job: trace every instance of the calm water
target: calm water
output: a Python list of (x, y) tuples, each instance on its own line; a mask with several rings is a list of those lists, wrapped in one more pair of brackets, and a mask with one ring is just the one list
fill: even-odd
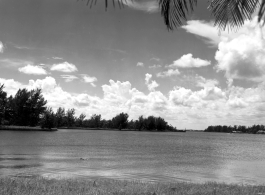
[[(40, 175), (50, 177), (105, 177), (119, 179), (133, 179), (147, 181), (158, 181), (162, 182), (187, 181), (195, 182), (216, 181), (231, 183), (240, 183), (261, 184), (265, 184), (265, 135), (227, 134), (186, 132), (188, 133), (161, 133), (139, 132), (98, 131), (60, 130), (57, 132), (22, 132), (0, 131), (0, 176), (29, 176)], [(86, 160), (80, 160), (81, 157)]]

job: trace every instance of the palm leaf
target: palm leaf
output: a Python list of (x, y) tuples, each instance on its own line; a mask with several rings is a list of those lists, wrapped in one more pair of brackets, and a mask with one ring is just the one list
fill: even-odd
[[(115, 7), (115, 3), (116, 4), (115, 2), (117, 2), (118, 6), (121, 8), (123, 7), (126, 2), (126, 0), (105, 0), (105, 7), (107, 10), (109, 1), (112, 1), (113, 6)], [(94, 5), (96, 5), (97, 1), (98, 0), (83, 0), (81, 1), (85, 1), (87, 2), (87, 6), (90, 6), (90, 8)], [(76, 0), (78, 1), (80, 0)]]
[[(215, 26), (219, 26), (219, 29), (224, 30), (227, 28), (237, 28), (243, 25), (246, 20), (251, 19), (252, 14), (254, 13), (256, 9), (260, 6), (258, 17), (260, 23), (265, 17), (265, 0), (209, 0), (210, 2), (209, 8), (215, 18)], [(197, 4), (197, 0), (157, 0), (160, 6), (161, 14), (168, 29), (171, 30), (182, 25), (187, 19), (187, 15), (192, 11)], [(120, 8), (123, 8), (126, 4), (127, 0), (109, 0), (105, 0), (105, 8), (108, 9), (108, 4), (112, 1), (113, 7), (117, 3)], [(87, 2), (87, 6), (91, 7), (97, 3), (97, 0), (80, 0)], [(128, 0), (129, 1), (135, 1), (133, 0)]]
[(182, 25), (184, 20), (185, 21), (187, 20), (187, 16), (190, 11), (193, 11), (195, 5), (197, 5), (197, 0), (157, 0), (159, 1), (159, 5), (161, 9), (161, 14), (164, 18), (164, 21), (168, 29), (173, 30), (174, 27), (178, 27)]
[(263, 17), (263, 25), (264, 25), (265, 11), (265, 0), (262, 0), (260, 7), (260, 9), (258, 15), (258, 20), (260, 23)]
[[(168, 29), (172, 30), (175, 28), (173, 27), (178, 27), (182, 25), (183, 21), (187, 21), (187, 16), (190, 11), (193, 11), (194, 6), (197, 4), (197, 0), (157, 0), (159, 4), (161, 10), (161, 14)], [(116, 1), (119, 6), (121, 8), (125, 5), (126, 5), (127, 0), (105, 0), (105, 7), (107, 10), (109, 1), (112, 1), (113, 6), (115, 7), (115, 3)], [(91, 7), (97, 3), (97, 0), (81, 0), (87, 2), (87, 6)], [(133, 2), (135, 0), (129, 0)]]
[(230, 28), (237, 28), (243, 25), (245, 21), (246, 20), (251, 19), (251, 17), (254, 12), (260, 3), (259, 4), (259, 0), (212, 0), (210, 4), (209, 8), (212, 12), (215, 18), (215, 25), (219, 27), (221, 30), (225, 30), (227, 27)]

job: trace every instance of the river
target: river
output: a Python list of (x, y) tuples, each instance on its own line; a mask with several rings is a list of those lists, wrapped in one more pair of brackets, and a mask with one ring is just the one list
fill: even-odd
[(265, 184), (265, 135), (239, 134), (212, 133), (196, 132), (177, 133), (169, 132), (144, 132), (81, 130), (60, 130), (56, 132), (38, 132), (0, 131), (0, 176), (39, 176), (61, 178), (107, 178), (162, 182), (176, 182), (183, 181), (200, 183), (210, 181), (244, 184)]

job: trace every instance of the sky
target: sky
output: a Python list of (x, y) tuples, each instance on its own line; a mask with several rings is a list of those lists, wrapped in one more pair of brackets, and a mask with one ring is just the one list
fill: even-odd
[(207, 1), (199, 1), (195, 11), (189, 15), (188, 20), (183, 26), (171, 31), (166, 28), (160, 13), (156, 0), (148, 0), (144, 1), (136, 0), (132, 4), (129, 0), (123, 9), (111, 5), (105, 10), (104, 1), (100, 1), (91, 8), (87, 6), (85, 1), (67, 0), (0, 0), (0, 83), (5, 85), (5, 91), (10, 95), (14, 95), (19, 88), (25, 88), (29, 89), (41, 88), (49, 106), (55, 110), (59, 107), (76, 108), (76, 115), (83, 113), (89, 118), (92, 114), (101, 114), (103, 118), (109, 119), (121, 112), (129, 113), (130, 119), (136, 119), (142, 115), (146, 117), (150, 115), (163, 117), (167, 122), (180, 129), (204, 129), (210, 125), (245, 125), (262, 124), (265, 120), (265, 41), (263, 35), (265, 28), (257, 24), (255, 14), (251, 21), (246, 21), (243, 27), (229, 31), (220, 31), (213, 25), (214, 19), (209, 11)]

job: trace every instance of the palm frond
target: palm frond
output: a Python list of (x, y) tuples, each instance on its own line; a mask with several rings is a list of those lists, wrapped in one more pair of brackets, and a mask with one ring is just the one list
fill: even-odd
[(260, 7), (260, 9), (258, 15), (258, 20), (260, 23), (263, 18), (263, 26), (264, 24), (265, 19), (264, 21), (265, 15), (265, 0), (262, 0)]
[(185, 21), (187, 20), (187, 16), (190, 11), (193, 11), (195, 5), (196, 7), (197, 3), (197, 0), (157, 0), (159, 1), (159, 5), (161, 9), (161, 14), (164, 18), (164, 21), (168, 29), (172, 30), (176, 27), (178, 27), (182, 25), (184, 20)]
[[(193, 11), (194, 6), (197, 5), (197, 0), (157, 0), (161, 11), (161, 15), (163, 16), (165, 24), (169, 30), (173, 30), (175, 27), (179, 27), (183, 24), (184, 23), (182, 22), (187, 20), (187, 16), (190, 11)], [(124, 7), (125, 4), (126, 6), (127, 0), (105, 0), (105, 7), (107, 10), (109, 1), (112, 1), (113, 6), (115, 7), (115, 1), (119, 6), (120, 8)], [(97, 0), (82, 0), (80, 1), (85, 1), (87, 2), (87, 6), (90, 6), (90, 8), (97, 3)], [(133, 2), (135, 0), (128, 0)]]
[(237, 28), (243, 25), (245, 21), (246, 20), (251, 19), (251, 17), (254, 12), (259, 5), (259, 0), (212, 0), (210, 4), (209, 8), (212, 12), (215, 18), (215, 25), (219, 27), (219, 29), (224, 30), (228, 27), (229, 28)]
[[(112, 1), (113, 7), (115, 7), (116, 2), (120, 8), (124, 7), (124, 3), (125, 4), (127, 0), (105, 0), (105, 7), (107, 11), (109, 1)], [(80, 1), (84, 1), (88, 2), (85, 4), (88, 6), (90, 6), (90, 8), (94, 5), (96, 5), (97, 1), (98, 0), (82, 0)], [(76, 0), (78, 1), (80, 0)]]

